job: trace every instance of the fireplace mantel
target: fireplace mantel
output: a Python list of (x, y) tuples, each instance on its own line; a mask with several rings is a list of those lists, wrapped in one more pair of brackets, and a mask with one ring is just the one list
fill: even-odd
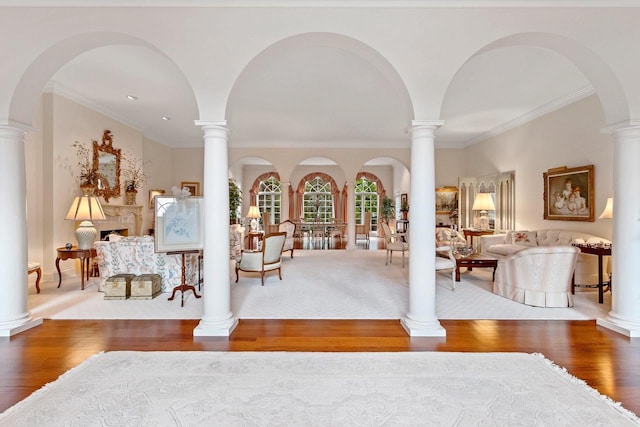
[[(110, 223), (117, 222), (122, 222), (124, 226), (121, 228), (129, 228), (129, 235), (142, 235), (142, 226), (143, 216), (142, 214), (143, 206), (133, 205), (123, 205), (101, 204), (106, 217), (106, 221)], [(133, 229), (125, 224), (131, 224)], [(99, 226), (98, 222), (95, 222), (97, 228)], [(133, 217), (133, 222), (129, 219)]]

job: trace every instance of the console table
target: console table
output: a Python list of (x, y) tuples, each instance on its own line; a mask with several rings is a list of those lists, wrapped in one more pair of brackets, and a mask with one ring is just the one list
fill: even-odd
[(466, 239), (468, 236), (470, 239), (470, 246), (475, 248), (474, 243), (474, 237), (476, 237), (484, 235), (490, 235), (494, 234), (494, 230), (487, 230), (467, 229), (462, 229), (463, 233)]
[[(596, 244), (582, 244), (574, 243), (573, 246), (579, 248), (582, 253), (598, 256), (598, 292), (599, 304), (603, 303), (604, 286), (603, 279), (603, 256), (611, 256), (612, 252), (610, 244), (606, 245)], [(575, 273), (572, 279), (572, 294), (575, 294)], [(608, 290), (611, 290), (611, 279), (608, 285)]]

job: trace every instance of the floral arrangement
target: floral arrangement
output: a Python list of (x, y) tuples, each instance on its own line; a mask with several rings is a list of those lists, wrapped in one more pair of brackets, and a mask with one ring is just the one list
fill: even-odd
[(72, 145), (76, 150), (77, 159), (78, 159), (79, 174), (77, 178), (79, 179), (81, 185), (93, 186), (96, 185), (98, 178), (98, 171), (94, 168), (93, 155), (92, 151), (85, 145), (77, 141)]
[(124, 179), (125, 187), (125, 192), (137, 192), (140, 187), (144, 186), (147, 182), (148, 177), (144, 172), (144, 164), (149, 162), (144, 162), (130, 153), (124, 153), (122, 160), (122, 170), (121, 172)]

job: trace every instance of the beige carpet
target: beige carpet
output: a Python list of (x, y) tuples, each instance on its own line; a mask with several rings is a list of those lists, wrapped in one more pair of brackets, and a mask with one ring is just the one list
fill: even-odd
[[(232, 270), (230, 279), (232, 311), (241, 319), (299, 318), (304, 319), (398, 319), (406, 314), (408, 307), (408, 268), (403, 269), (399, 262), (384, 266), (384, 251), (337, 251), (310, 250), (295, 252), (294, 258), (285, 257), (283, 263), (283, 281), (278, 280), (277, 273), (268, 274), (263, 288), (257, 274), (242, 273), (237, 284)], [(474, 272), (464, 272), (455, 292), (451, 292), (451, 275), (443, 272), (437, 275), (436, 301), (438, 318), (445, 319), (566, 319), (584, 320), (604, 317), (610, 309), (610, 293), (605, 294), (605, 304), (597, 304), (597, 292), (576, 292), (574, 308), (543, 308), (527, 306), (495, 295), (491, 292), (491, 269), (474, 269)], [(57, 283), (41, 283), (42, 294), (37, 295), (33, 287), (29, 289), (29, 308), (34, 316), (55, 319), (198, 319), (202, 317), (202, 299), (194, 299), (192, 292), (187, 293), (184, 307), (180, 307), (180, 301), (167, 301), (169, 294), (163, 294), (152, 300), (106, 300), (91, 280), (81, 292), (78, 278), (65, 278), (60, 289), (56, 288)]]
[(458, 353), (436, 352), (372, 353), (197, 352), (109, 352), (94, 356), (0, 415), (0, 424), (10, 426), (211, 426), (281, 426), (285, 425), (312, 426), (555, 426), (638, 426), (640, 422), (636, 416), (537, 354), (509, 353)]

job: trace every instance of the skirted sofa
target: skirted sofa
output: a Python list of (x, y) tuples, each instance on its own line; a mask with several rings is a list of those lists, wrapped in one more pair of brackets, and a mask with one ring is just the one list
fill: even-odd
[[(181, 285), (182, 275), (182, 255), (169, 255), (165, 253), (155, 253), (154, 238), (150, 236), (120, 237), (114, 241), (99, 241), (94, 243), (97, 255), (97, 261), (100, 275), (99, 282), (99, 291), (104, 292), (106, 280), (111, 276), (122, 273), (129, 273), (138, 275), (152, 273), (159, 274), (162, 279), (162, 292), (171, 292), (174, 287)], [(187, 284), (197, 284), (199, 263), (198, 254), (187, 254), (185, 258), (186, 268), (185, 274)]]
[[(562, 307), (573, 306), (571, 291), (572, 277), (575, 271), (575, 283), (591, 285), (598, 283), (598, 258), (591, 255), (581, 253), (572, 243), (611, 243), (606, 239), (585, 233), (566, 230), (520, 230), (501, 234), (480, 236), (480, 249), (484, 254), (499, 258), (493, 290), (497, 294), (530, 305), (546, 307)], [(607, 270), (605, 262), (603, 269)]]

